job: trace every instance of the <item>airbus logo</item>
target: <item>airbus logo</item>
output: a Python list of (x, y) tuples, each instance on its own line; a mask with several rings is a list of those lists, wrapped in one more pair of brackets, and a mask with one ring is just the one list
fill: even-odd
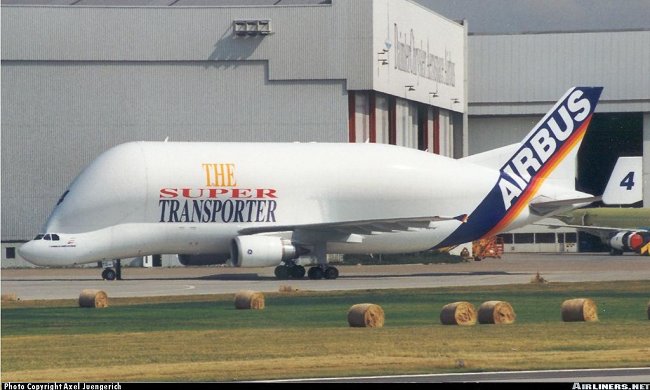
[(524, 142), (520, 149), (504, 166), (501, 170), (501, 175), (498, 183), (501, 193), (505, 210), (508, 210), (534, 179), (538, 172), (547, 164), (559, 163), (564, 156), (563, 152), (555, 154), (556, 150), (564, 145), (589, 115), (592, 107), (590, 101), (584, 97), (582, 90), (575, 90), (562, 103)]

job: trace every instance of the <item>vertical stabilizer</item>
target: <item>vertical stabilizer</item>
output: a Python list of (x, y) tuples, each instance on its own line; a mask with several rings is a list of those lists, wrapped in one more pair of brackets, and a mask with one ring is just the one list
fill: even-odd
[[(526, 209), (541, 187), (564, 161), (564, 169), (575, 164), (573, 160), (586, 132), (603, 89), (602, 87), (575, 87), (568, 90), (551, 109), (533, 128), (512, 152), (499, 170), (499, 176), (495, 185), (469, 217), (468, 222), (462, 225), (439, 246), (445, 246), (455, 242), (467, 242), (482, 236), (489, 236), (504, 230)], [(573, 180), (570, 189), (574, 189)]]
[(642, 157), (619, 157), (608, 182), (602, 197), (604, 203), (610, 205), (626, 205), (638, 202), (642, 200), (642, 192), (643, 183), (642, 168)]

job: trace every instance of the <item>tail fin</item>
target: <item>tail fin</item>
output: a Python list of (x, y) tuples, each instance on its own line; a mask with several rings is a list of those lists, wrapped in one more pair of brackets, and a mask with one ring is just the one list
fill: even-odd
[[(491, 236), (506, 229), (531, 202), (542, 185), (560, 164), (576, 152), (585, 134), (603, 89), (602, 87), (577, 87), (569, 89), (566, 93), (517, 146), (511, 149), (502, 149), (511, 153), (501, 165), (499, 178), (492, 189), (470, 215), (467, 222), (458, 227), (449, 237), (439, 244), (440, 247), (449, 246), (459, 242), (467, 242), (479, 237)], [(571, 189), (566, 191), (570, 195), (583, 195), (586, 199), (589, 195), (576, 192), (573, 184)]]
[(642, 186), (643, 182), (642, 175), (642, 157), (619, 157), (613, 170), (602, 197), (604, 203), (610, 205), (626, 205), (638, 202), (642, 200)]
[(602, 91), (603, 87), (576, 87), (570, 89), (536, 125), (520, 144), (520, 146), (501, 168), (501, 177), (498, 185), (501, 191), (505, 209), (509, 210), (512, 206), (524, 207), (540, 186), (567, 157), (577, 152), (585, 134)]

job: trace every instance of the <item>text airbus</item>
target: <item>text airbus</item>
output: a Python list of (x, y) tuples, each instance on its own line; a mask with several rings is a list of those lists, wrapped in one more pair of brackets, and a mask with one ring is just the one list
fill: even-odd
[[(572, 93), (562, 103), (531, 136), (527, 138), (519, 151), (502, 168), (498, 184), (502, 195), (504, 207), (507, 211), (528, 186), (537, 173), (541, 170), (554, 154), (556, 150), (568, 142), (582, 123), (588, 117), (591, 110), (591, 104), (589, 99), (585, 98), (582, 91), (577, 90)], [(562, 127), (557, 121), (563, 122)]]

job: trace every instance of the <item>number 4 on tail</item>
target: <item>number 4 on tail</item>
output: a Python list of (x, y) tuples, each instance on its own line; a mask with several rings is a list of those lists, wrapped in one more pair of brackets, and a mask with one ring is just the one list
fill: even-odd
[(634, 179), (634, 171), (631, 171), (626, 175), (620, 183), (620, 186), (626, 188), (627, 191), (632, 190), (635, 184)]
[(642, 157), (636, 156), (634, 157), (619, 157), (611, 174), (602, 197), (603, 202), (608, 205), (627, 205), (642, 201), (643, 182), (642, 165)]

